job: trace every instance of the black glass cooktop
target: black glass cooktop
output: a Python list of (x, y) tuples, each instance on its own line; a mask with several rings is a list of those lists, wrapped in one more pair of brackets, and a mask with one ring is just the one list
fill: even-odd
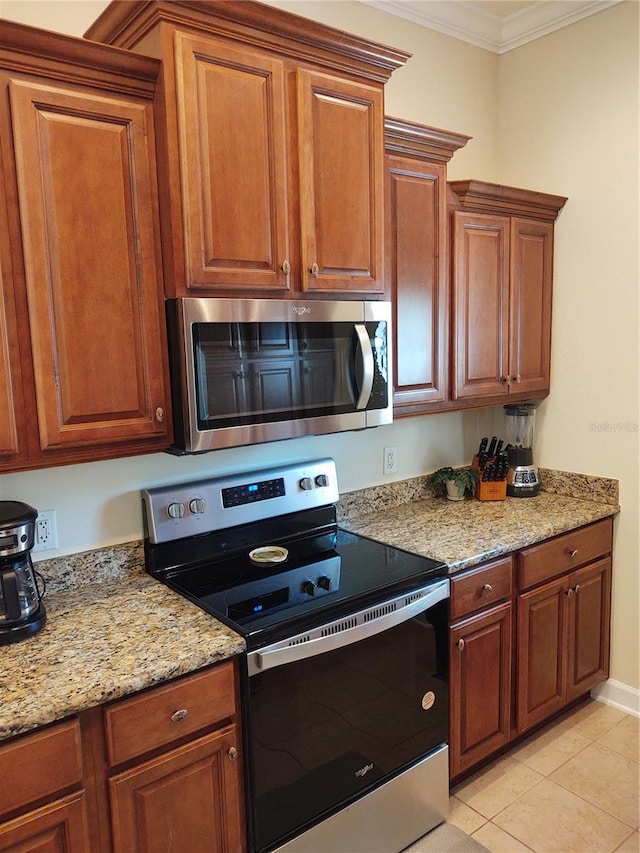
[[(310, 520), (307, 512), (304, 518), (294, 515), (275, 523), (239, 528), (210, 537), (155, 547), (147, 556), (147, 568), (157, 577), (245, 636), (249, 650), (302, 630), (307, 630), (329, 620), (419, 587), (448, 572), (445, 564), (343, 530), (331, 521), (331, 516), (316, 514), (312, 530), (305, 529)], [(258, 545), (280, 545), (288, 553), (283, 563), (255, 565), (248, 553)]]

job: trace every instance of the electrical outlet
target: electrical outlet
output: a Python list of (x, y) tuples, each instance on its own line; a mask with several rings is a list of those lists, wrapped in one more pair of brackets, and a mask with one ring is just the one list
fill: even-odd
[(39, 552), (57, 549), (58, 545), (57, 535), (56, 510), (40, 510), (36, 521), (35, 532), (35, 542), (32, 551), (36, 553)]
[(393, 447), (385, 447), (383, 453), (383, 474), (386, 475), (392, 474), (397, 472), (397, 449), (394, 445)]

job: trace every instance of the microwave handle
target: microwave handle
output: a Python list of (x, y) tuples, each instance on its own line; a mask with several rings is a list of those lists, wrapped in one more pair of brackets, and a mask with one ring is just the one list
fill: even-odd
[(364, 324), (356, 324), (355, 329), (357, 341), (358, 357), (360, 358), (362, 369), (362, 381), (355, 407), (359, 410), (365, 409), (369, 401), (373, 387), (374, 375), (374, 359), (373, 350), (367, 329)]

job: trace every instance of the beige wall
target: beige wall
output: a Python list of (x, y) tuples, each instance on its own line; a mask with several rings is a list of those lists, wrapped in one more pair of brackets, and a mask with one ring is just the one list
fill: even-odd
[[(541, 465), (620, 478), (623, 510), (616, 524), (612, 677), (637, 690), (640, 686), (638, 670), (638, 432), (638, 287), (638, 38), (637, 4), (631, 0), (500, 57), (496, 55), (348, 0), (279, 2), (273, 4), (414, 53), (386, 86), (386, 112), (470, 135), (474, 139), (451, 160), (449, 177), (498, 181), (570, 196), (557, 225), (553, 334), (552, 394), (539, 410), (537, 460)], [(343, 492), (382, 482), (382, 448), (392, 443), (398, 447), (399, 479), (428, 471), (443, 463), (465, 463), (480, 436), (503, 426), (500, 408), (473, 413), (440, 415), (405, 420), (364, 433), (307, 438), (260, 447), (222, 451), (193, 459), (176, 459), (165, 454), (0, 477), (0, 497), (26, 500), (41, 508), (57, 508), (61, 554), (137, 538), (141, 535), (139, 487), (277, 462), (327, 454), (336, 458)], [(106, 2), (20, 2), (0, 0), (0, 16), (71, 34), (80, 35)]]

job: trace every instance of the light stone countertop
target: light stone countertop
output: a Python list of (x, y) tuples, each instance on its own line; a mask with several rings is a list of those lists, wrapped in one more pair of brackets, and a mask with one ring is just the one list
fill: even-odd
[(354, 515), (341, 521), (342, 526), (356, 533), (445, 562), (451, 574), (600, 519), (614, 515), (618, 510), (617, 506), (542, 492), (538, 496), (530, 498), (508, 498), (503, 501), (480, 501), (469, 499), (459, 502), (452, 502), (442, 498), (431, 498), (364, 515)]
[[(30, 639), (0, 647), (0, 740), (19, 734), (244, 652), (244, 640), (229, 628), (145, 573), (142, 543), (136, 542), (35, 563), (35, 567), (47, 581), (47, 625)], [(545, 472), (544, 492), (534, 498), (487, 502), (469, 499), (459, 503), (433, 498), (426, 492), (424, 476), (343, 495), (337, 508), (341, 527), (440, 560), (454, 572), (619, 512), (617, 481), (572, 474), (568, 480), (560, 472)]]
[(145, 573), (141, 568), (130, 568), (123, 576), (46, 593), (47, 624), (36, 634), (27, 640), (0, 647), (0, 739), (24, 732), (95, 706), (193, 671), (239, 653), (245, 649), (244, 640), (230, 629)]

